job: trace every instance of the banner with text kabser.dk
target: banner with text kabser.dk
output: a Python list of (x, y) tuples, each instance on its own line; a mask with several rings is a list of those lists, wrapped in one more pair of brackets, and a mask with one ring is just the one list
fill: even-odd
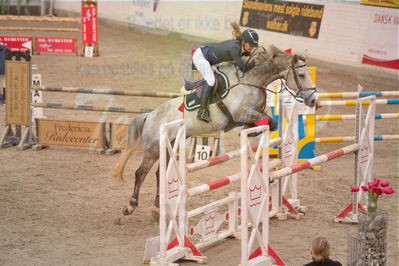
[(244, 0), (243, 3), (241, 14), (240, 24), (243, 26), (293, 35), (317, 39), (318, 37), (324, 10), (324, 6), (322, 5), (284, 1), (262, 0)]

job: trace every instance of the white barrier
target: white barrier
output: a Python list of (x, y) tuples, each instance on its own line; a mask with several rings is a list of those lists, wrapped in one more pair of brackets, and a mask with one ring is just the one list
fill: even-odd
[[(206, 167), (207, 163), (201, 162), (194, 164), (185, 165), (184, 151), (185, 147), (185, 129), (183, 120), (182, 120), (161, 125), (160, 158), (160, 222), (159, 255), (150, 259), (152, 265), (173, 265), (173, 262), (179, 259), (185, 259), (197, 261), (204, 264), (206, 257), (199, 250), (229, 236), (239, 236), (239, 224), (238, 219), (239, 213), (238, 202), (241, 196), (241, 192), (230, 192), (228, 196), (205, 205), (190, 211), (186, 210), (186, 202), (190, 196), (192, 196), (222, 187), (239, 180), (240, 173), (205, 184), (193, 188), (187, 189), (185, 181), (186, 173), (195, 171)], [(235, 151), (221, 156), (213, 162), (211, 166), (238, 157)], [(188, 221), (191, 217), (202, 215), (198, 220), (197, 224), (193, 226), (188, 226)], [(228, 204), (228, 211), (219, 214), (218, 207)], [(277, 159), (272, 162), (270, 167), (280, 166), (281, 160)], [(281, 142), (281, 138), (271, 141), (272, 145), (277, 145)], [(218, 230), (225, 221), (227, 224), (227, 229)], [(192, 240), (196, 234), (199, 241)], [(173, 146), (171, 143), (172, 137), (175, 141)], [(166, 157), (171, 157), (167, 164)]]
[[(182, 142), (180, 138), (185, 139), (185, 135), (175, 128), (182, 127), (182, 120), (174, 123), (169, 123), (161, 127), (161, 152), (160, 179), (169, 181), (160, 184), (161, 219), (168, 217), (168, 222), (160, 222), (162, 238), (160, 240), (160, 252), (158, 256), (151, 259), (153, 265), (165, 265), (170, 264), (178, 258), (181, 258), (205, 262), (207, 258), (198, 250), (229, 236), (239, 236), (238, 207), (238, 201), (241, 197), (240, 192), (232, 192), (226, 197), (182, 214), (179, 209), (179, 216), (176, 209), (186, 205), (187, 198), (237, 182), (242, 177), (240, 172), (207, 184), (203, 184), (189, 189), (185, 185), (185, 174), (222, 163), (241, 156), (242, 149), (227, 153), (207, 160), (189, 164), (185, 166), (186, 171), (179, 172), (181, 160), (176, 159), (181, 157), (175, 153), (184, 146), (175, 146)], [(286, 118), (280, 130), (281, 137), (272, 140), (267, 144), (271, 146), (283, 144), (285, 148), (281, 149), (281, 158), (272, 161), (266, 170), (282, 165), (287, 166), (296, 161), (297, 124), (293, 125), (292, 120), (297, 123), (295, 108), (295, 101), (288, 100), (280, 106), (285, 106), (284, 110), (281, 110)], [(276, 181), (273, 187), (270, 200), (270, 216), (287, 217), (288, 212), (293, 213), (294, 217), (299, 218), (297, 211), (291, 206), (290, 201), (284, 198), (285, 190), (289, 186), (293, 195), (295, 192), (295, 200), (299, 202), (296, 193), (296, 184), (288, 176), (283, 185)], [(196, 226), (188, 226), (188, 218), (203, 214)], [(228, 204), (228, 211), (224, 213), (218, 213), (217, 207)], [(172, 136), (177, 136), (175, 145), (171, 146), (168, 133)], [(189, 240), (196, 235), (200, 237), (200, 241), (193, 243)], [(228, 225), (228, 229), (217, 231), (225, 221)], [(282, 261), (274, 251), (269, 247), (273, 254), (276, 261)], [(251, 152), (259, 149), (258, 145), (251, 145)], [(166, 157), (175, 158), (166, 165)], [(149, 261), (150, 256), (146, 251), (145, 261)], [(177, 217), (181, 217), (184, 222), (177, 221)], [(171, 237), (172, 234), (176, 236), (172, 241)], [(178, 233), (185, 230), (186, 234)], [(175, 229), (183, 227), (187, 229)], [(170, 209), (175, 211), (170, 213)], [(170, 195), (173, 191), (174, 196)]]
[[(260, 165), (265, 170), (270, 163), (268, 156), (262, 156), (263, 160), (260, 163), (259, 149), (264, 153), (268, 153), (268, 131), (263, 128), (262, 138), (255, 156), (248, 148), (248, 134), (261, 129), (259, 128), (254, 128), (241, 133), (242, 156), (241, 157), (241, 204), (242, 211), (241, 218), (241, 235), (242, 240), (241, 245), (241, 266), (252, 265), (271, 265), (270, 250), (268, 247), (269, 239), (269, 209), (267, 204), (270, 193), (269, 173), (266, 171), (261, 171)], [(288, 176), (317, 164), (328, 161), (355, 151), (355, 171), (353, 181), (353, 186), (358, 186), (365, 185), (371, 181), (373, 156), (373, 152), (375, 108), (375, 95), (358, 100), (356, 111), (356, 139), (354, 144), (342, 148), (316, 157), (307, 161), (290, 166), (270, 173), (270, 178), (275, 181)], [(359, 203), (364, 192), (360, 191), (353, 196), (353, 201), (346, 209), (345, 216), (349, 211), (349, 206), (353, 206), (353, 210), (350, 217), (335, 218), (340, 221), (358, 222), (358, 213), (361, 206)], [(362, 104), (369, 100), (370, 104), (365, 115), (362, 108)], [(248, 231), (251, 224), (252, 226), (250, 236), (248, 236)], [(251, 164), (248, 163), (248, 158), (251, 158)], [(278, 261), (277, 265), (282, 265)], [(258, 247), (254, 246), (257, 242)]]
[[(285, 265), (269, 245), (269, 218), (275, 210), (270, 204), (269, 198), (272, 197), (271, 203), (281, 202), (283, 197), (279, 196), (277, 201), (273, 198), (273, 191), (281, 191), (283, 186), (277, 182), (281, 179), (303, 170), (313, 165), (328, 161), (352, 152), (356, 153), (355, 165), (354, 186), (364, 185), (371, 180), (373, 152), (374, 116), (375, 108), (375, 97), (360, 99), (357, 105), (356, 134), (356, 143), (300, 163), (287, 166), (277, 171), (271, 172), (262, 170), (280, 164), (283, 159), (270, 162), (268, 155), (270, 145), (268, 127), (264, 126), (241, 131), (241, 178), (237, 174), (189, 189), (186, 188), (185, 179), (186, 173), (206, 167), (206, 162), (190, 168), (185, 165), (185, 128), (183, 120), (169, 123), (161, 126), (161, 151), (160, 176), (161, 180), (160, 199), (161, 206), (160, 227), (160, 253), (151, 259), (151, 265), (173, 265), (174, 260), (183, 259), (195, 260), (202, 263), (206, 261), (206, 257), (198, 250), (229, 236), (237, 236), (241, 230), (241, 265), (272, 265), (272, 256), (279, 265)], [(186, 211), (186, 201), (188, 197), (218, 188), (229, 184), (241, 179), (241, 192), (232, 192), (225, 198), (210, 203), (190, 211)], [(341, 220), (356, 222), (362, 194), (358, 193), (354, 197), (351, 206), (355, 206), (349, 218), (347, 211)], [(284, 132), (281, 146), (283, 151), (285, 143), (295, 147), (296, 130), (287, 128)], [(248, 134), (261, 131), (261, 136), (254, 155), (254, 147), (249, 143)], [(203, 214), (196, 226), (188, 226), (188, 218)], [(228, 211), (222, 214), (218, 212), (217, 207), (228, 204)], [(197, 243), (193, 243), (188, 236), (199, 235), (202, 239)], [(365, 116), (362, 106), (363, 101), (371, 101)], [(292, 109), (283, 113), (295, 118), (295, 102)], [(219, 231), (219, 227), (225, 220), (228, 224), (227, 229)], [(241, 224), (239, 220), (239, 199), (241, 199)], [(286, 156), (291, 153), (292, 149), (287, 149), (282, 154)], [(236, 158), (236, 152), (227, 154), (232, 155)], [(166, 156), (171, 156), (167, 164)], [(282, 205), (278, 203), (278, 209), (281, 210)], [(175, 140), (173, 147), (170, 138)], [(250, 235), (247, 231), (252, 226)], [(288, 117), (286, 125), (290, 122)]]
[[(269, 172), (261, 169), (268, 169), (269, 149), (268, 141), (269, 139), (269, 132), (268, 127), (264, 126), (241, 131), (241, 208), (242, 212), (241, 219), (241, 265), (271, 265), (272, 261), (268, 251), (269, 241), (269, 199), (270, 195), (269, 184)], [(248, 134), (262, 132), (258, 148), (254, 154), (253, 154), (248, 137)], [(261, 250), (261, 254), (254, 258), (250, 258), (251, 252), (256, 242)], [(249, 222), (252, 226), (250, 234), (248, 236), (248, 226)]]

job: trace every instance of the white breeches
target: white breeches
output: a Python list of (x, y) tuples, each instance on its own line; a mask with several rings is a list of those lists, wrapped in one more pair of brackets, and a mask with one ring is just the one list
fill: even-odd
[(211, 66), (208, 60), (206, 60), (202, 52), (201, 48), (197, 48), (193, 55), (193, 62), (198, 71), (200, 72), (203, 77), (206, 81), (208, 85), (213, 87), (215, 83), (215, 77)]

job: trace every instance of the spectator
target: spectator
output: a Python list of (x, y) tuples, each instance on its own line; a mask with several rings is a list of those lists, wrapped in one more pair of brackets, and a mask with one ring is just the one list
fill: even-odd
[(326, 237), (319, 237), (315, 239), (314, 238), (310, 251), (312, 258), (312, 262), (308, 263), (303, 266), (343, 266), (340, 262), (329, 259), (330, 251), (330, 245)]

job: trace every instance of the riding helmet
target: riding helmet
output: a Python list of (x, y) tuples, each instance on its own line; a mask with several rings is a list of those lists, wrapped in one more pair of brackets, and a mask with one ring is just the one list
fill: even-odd
[(247, 42), (253, 47), (258, 47), (259, 36), (258, 36), (257, 32), (251, 29), (245, 29), (241, 34), (241, 39)]

